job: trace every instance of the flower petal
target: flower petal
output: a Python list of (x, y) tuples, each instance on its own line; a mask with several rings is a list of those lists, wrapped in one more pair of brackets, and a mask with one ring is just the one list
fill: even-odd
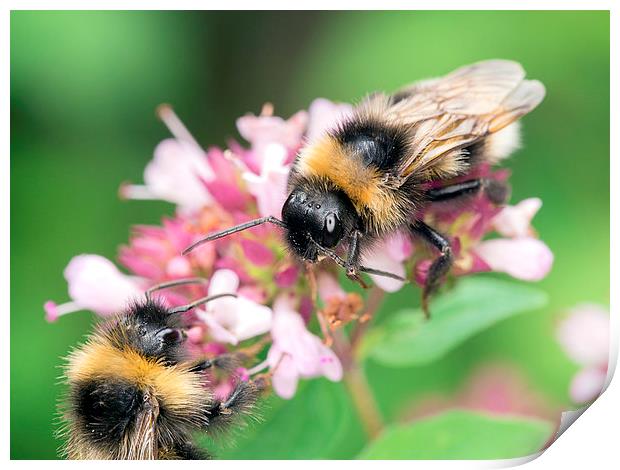
[(231, 332), (227, 329), (223, 327), (215, 317), (215, 315), (211, 312), (206, 312), (197, 310), (196, 315), (207, 325), (210, 336), (216, 341), (233, 344), (234, 345), (238, 344), (238, 340), (236, 336)]
[(259, 212), (261, 216), (268, 216), (281, 217), (281, 209), (287, 197), (287, 183), (290, 170), (290, 166), (285, 164), (287, 156), (287, 152), (286, 148), (279, 144), (267, 144), (264, 150), (264, 156), (260, 176), (250, 171), (244, 172), (242, 176), (246, 182), (248, 190), (256, 199)]
[(570, 386), (570, 395), (572, 400), (576, 403), (584, 403), (592, 400), (599, 396), (603, 389), (607, 375), (605, 371), (594, 367), (588, 367), (578, 372), (574, 377)]
[[(405, 268), (402, 262), (392, 257), (386, 245), (385, 241), (380, 242), (371, 253), (363, 257), (363, 264), (367, 267), (388, 272), (405, 278), (406, 274)], [(383, 276), (375, 275), (370, 275), (374, 283), (386, 292), (395, 292), (401, 289), (405, 282), (399, 280)]]
[(502, 235), (508, 237), (525, 237), (531, 234), (530, 222), (542, 206), (542, 200), (538, 198), (529, 198), (520, 202), (514, 206), (506, 206), (494, 217), (492, 223), (496, 231)]
[(274, 343), (278, 344), (280, 348), (289, 353), (295, 348), (297, 339), (307, 332), (303, 320), (299, 314), (293, 310), (290, 296), (283, 294), (276, 298), (273, 304), (273, 311), (274, 315), (272, 328), (271, 332)]
[(318, 98), (313, 101), (309, 108), (309, 118), (308, 129), (306, 133), (306, 139), (310, 142), (323, 135), (326, 131), (331, 129), (345, 118), (351, 115), (353, 108), (350, 104), (342, 103), (335, 103), (323, 98)]
[[(198, 316), (209, 326), (212, 337), (217, 340), (236, 344), (240, 341), (268, 332), (272, 325), (272, 313), (271, 309), (244, 297), (240, 296), (236, 298), (227, 297), (213, 300), (207, 304), (205, 313), (198, 312)], [(215, 295), (223, 293), (236, 293), (239, 285), (239, 278), (235, 272), (227, 269), (220, 269), (213, 274), (209, 288), (209, 295)]]
[(549, 272), (553, 263), (553, 252), (541, 241), (534, 238), (527, 237), (512, 239), (496, 239), (483, 241), (474, 248), (475, 253), (494, 271), (506, 273), (518, 279), (530, 281), (537, 281), (543, 279)]
[(293, 286), (297, 282), (299, 275), (299, 269), (296, 265), (291, 265), (282, 268), (275, 273), (274, 279), (278, 287), (283, 288), (287, 288)]
[[(272, 383), (274, 390), (279, 397), (286, 399), (291, 399), (295, 394), (297, 387), (299, 378), (299, 374), (293, 360), (287, 355), (276, 354), (277, 350), (272, 347), (269, 352), (270, 362), (273, 362), (274, 358), (276, 359), (275, 369), (272, 376)], [(272, 351), (276, 351), (276, 353), (272, 353)]]
[(317, 287), (320, 298), (325, 304), (329, 299), (334, 298), (344, 299), (347, 293), (343, 290), (335, 276), (329, 272), (321, 271), (317, 276)]
[(300, 145), (302, 136), (306, 126), (308, 117), (306, 111), (300, 111), (292, 116), (286, 121), (280, 117), (272, 116), (256, 116), (249, 114), (237, 119), (237, 128), (242, 137), (252, 144), (253, 148), (270, 143), (279, 143), (288, 148), (294, 148)]
[(607, 365), (609, 354), (610, 330), (610, 319), (608, 311), (601, 306), (592, 304), (583, 304), (573, 308), (569, 316), (560, 323), (557, 333), (558, 339), (567, 355), (576, 363), (588, 366), (593, 365), (600, 366)]
[(192, 273), (192, 268), (190, 263), (187, 257), (181, 256), (176, 256), (169, 260), (166, 266), (166, 272), (169, 277), (176, 278), (189, 277)]
[(154, 194), (164, 200), (172, 202), (189, 211), (197, 210), (209, 203), (212, 199), (199, 179), (213, 180), (214, 175), (203, 152), (198, 150), (194, 145), (174, 139), (166, 139), (156, 147), (153, 160), (148, 163), (144, 172), (144, 180), (149, 190)]
[(65, 269), (64, 274), (69, 286), (69, 294), (73, 300), (85, 309), (92, 310), (98, 314), (105, 315), (120, 311), (125, 308), (129, 300), (142, 295), (142, 291), (135, 279), (120, 272), (112, 262), (103, 257), (96, 255), (85, 254), (74, 257)]
[(343, 370), (341, 362), (334, 352), (329, 347), (325, 346), (319, 338), (315, 336), (315, 343), (320, 355), (320, 367), (322, 374), (331, 381), (340, 381), (343, 376)]
[(57, 305), (56, 303), (50, 300), (44, 303), (44, 310), (46, 314), (46, 320), (51, 323), (57, 320), (59, 316)]
[(413, 244), (410, 235), (406, 234), (401, 231), (398, 231), (386, 237), (384, 246), (390, 257), (398, 261), (403, 262), (412, 256), (413, 252)]
[(237, 184), (231, 183), (217, 179), (210, 181), (203, 181), (204, 185), (212, 196), (222, 208), (229, 212), (238, 211), (242, 211), (245, 209), (249, 199), (249, 196), (242, 191)]
[(241, 239), (239, 242), (248, 261), (257, 266), (268, 266), (273, 264), (275, 259), (272, 251), (264, 245), (256, 241), (248, 239)]
[(204, 336), (204, 331), (203, 327), (197, 325), (192, 327), (187, 330), (187, 336), (188, 340), (192, 343), (198, 344), (202, 343)]
[[(219, 269), (213, 273), (209, 285), (208, 292), (210, 296), (226, 293), (236, 293), (239, 286), (239, 278), (234, 271), (227, 269)], [(226, 300), (224, 299), (217, 299), (207, 305), (213, 305), (220, 300)]]
[(268, 306), (261, 305), (243, 297), (240, 297), (234, 300), (236, 309), (237, 320), (231, 331), (239, 341), (241, 341), (266, 333), (271, 329), (272, 323), (272, 311)]

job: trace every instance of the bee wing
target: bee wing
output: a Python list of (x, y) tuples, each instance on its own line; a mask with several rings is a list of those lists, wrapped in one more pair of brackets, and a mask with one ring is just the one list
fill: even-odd
[(533, 80), (524, 80), (525, 73), (521, 65), (515, 62), (502, 60), (490, 60), (463, 67), (441, 78), (422, 81), (400, 90), (392, 98), (392, 103), (386, 111), (388, 118), (407, 127), (411, 136), (410, 148), (408, 154), (396, 169), (396, 176), (406, 177), (415, 172), (426, 172), (432, 175), (448, 175), (458, 173), (463, 164), (460, 150), (488, 135), (497, 132), (535, 108), (542, 100), (545, 94), (545, 88), (540, 82)]
[(132, 432), (126, 435), (121, 446), (121, 459), (126, 460), (154, 460), (158, 458), (158, 440), (156, 423), (158, 415), (158, 406), (156, 400), (152, 397), (151, 402), (155, 406), (148, 406), (143, 409), (138, 416)]

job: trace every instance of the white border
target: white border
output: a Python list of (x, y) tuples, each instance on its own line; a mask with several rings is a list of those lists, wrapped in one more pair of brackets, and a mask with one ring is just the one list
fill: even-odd
[[(2, 414), (2, 455), (5, 461), (9, 459), (9, 415), (10, 411), (9, 386), (10, 349), (9, 344), (10, 321), (8, 313), (10, 308), (8, 289), (10, 276), (9, 257), (10, 251), (9, 222), (10, 169), (9, 162), (10, 149), (9, 140), (10, 52), (9, 9), (153, 9), (161, 10), (184, 9), (245, 9), (416, 9), (420, 10), (463, 9), (463, 2), (435, 0), (422, 2), (418, 1), (384, 0), (380, 3), (361, 0), (333, 1), (324, 0), (285, 2), (266, 0), (260, 2), (232, 1), (209, 5), (197, 0), (164, 1), (160, 0), (109, 0), (105, 2), (88, 2), (88, 8), (83, 1), (71, 0), (59, 1), (25, 0), (7, 2), (0, 25), (0, 56), (2, 60), (2, 94), (0, 98), (4, 110), (0, 132), (4, 158), (2, 160), (3, 170), (0, 174), (0, 208), (3, 220), (0, 283), (3, 303), (4, 339), (2, 343), (3, 361)], [(391, 461), (387, 464), (394, 468), (495, 468), (519, 465), (528, 462), (529, 468), (546, 468), (550, 466), (566, 468), (615, 468), (620, 460), (618, 453), (616, 420), (620, 413), (620, 386), (617, 380), (611, 382), (605, 393), (553, 444), (537, 459), (528, 458), (505, 461)], [(471, 0), (466, 3), (467, 9), (514, 10), (551, 10), (560, 9), (611, 10), (611, 150), (611, 197), (612, 207), (617, 210), (620, 191), (617, 186), (620, 178), (617, 148), (620, 131), (618, 123), (619, 96), (616, 88), (620, 80), (618, 72), (618, 13), (613, 1), (542, 0), (500, 1)], [(620, 324), (618, 316), (618, 294), (611, 289), (611, 318), (612, 340), (610, 370), (616, 365)], [(618, 272), (620, 261), (618, 245), (611, 243), (611, 286), (620, 286)], [(319, 463), (327, 466), (376, 468), (377, 463), (370, 461), (339, 461)], [(283, 468), (292, 465), (287, 461), (253, 461), (252, 467)], [(611, 240), (620, 240), (617, 215), (611, 219)], [(215, 461), (205, 464), (212, 468), (230, 467), (234, 462)], [(299, 468), (315, 466), (315, 461), (295, 461), (294, 465)], [(82, 465), (78, 462), (49, 462), (54, 467), (65, 465)], [(26, 461), (11, 461), (11, 465), (17, 467), (31, 464)], [(110, 463), (94, 462), (89, 465), (102, 468)], [(137, 465), (124, 462), (116, 462), (111, 465)], [(140, 466), (165, 464), (141, 462)], [(202, 462), (182, 465), (206, 465)]]

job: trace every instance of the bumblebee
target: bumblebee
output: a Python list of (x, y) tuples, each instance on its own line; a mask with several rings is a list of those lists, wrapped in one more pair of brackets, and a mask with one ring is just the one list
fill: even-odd
[(238, 382), (231, 394), (223, 401), (213, 399), (206, 382), (205, 370), (216, 366), (229, 371), (239, 365), (239, 359), (231, 354), (210, 359), (188, 360), (183, 343), (186, 338), (181, 322), (181, 314), (198, 305), (220, 296), (201, 299), (188, 305), (171, 309), (149, 296), (156, 289), (191, 282), (177, 281), (157, 286), (149, 290), (144, 300), (137, 301), (123, 313), (100, 325), (84, 344), (70, 353), (64, 373), (69, 389), (65, 402), (61, 407), (64, 425), (59, 434), (67, 440), (61, 453), (70, 459), (198, 459), (210, 458), (207, 453), (192, 443), (193, 431), (218, 429), (232, 423), (237, 416), (251, 413), (264, 385), (261, 380)]
[[(448, 238), (423, 222), (422, 215), (427, 204), (442, 201), (452, 201), (484, 191), (493, 203), (504, 204), (509, 190), (502, 184), (482, 179), (473, 179), (452, 184), (450, 180), (468, 174), (479, 164), (494, 164), (511, 154), (519, 145), (518, 119), (536, 107), (544, 97), (546, 88), (537, 80), (525, 80), (525, 72), (519, 63), (503, 60), (489, 60), (462, 67), (443, 77), (414, 83), (392, 94), (374, 93), (362, 101), (350, 116), (302, 149), (293, 164), (288, 183), (289, 194), (282, 208), (282, 220), (272, 217), (261, 218), (206, 237), (188, 248), (186, 252), (198, 245), (264, 223), (273, 223), (283, 228), (289, 250), (300, 259), (312, 263), (328, 257), (344, 268), (349, 278), (361, 282), (359, 272), (398, 277), (360, 264), (361, 254), (372, 246), (373, 242), (399, 229), (405, 228), (413, 236), (421, 238), (437, 249), (438, 255), (430, 267), (422, 295), (422, 307), (428, 317), (428, 297), (437, 289), (453, 263), (452, 247)], [(346, 260), (335, 251), (341, 247), (346, 248)]]

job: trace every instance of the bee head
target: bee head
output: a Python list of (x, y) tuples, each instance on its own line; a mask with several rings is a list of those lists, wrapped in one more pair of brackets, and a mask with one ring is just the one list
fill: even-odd
[(312, 188), (303, 188), (299, 187), (292, 191), (283, 206), (282, 211), (283, 222), (286, 226), (288, 244), (295, 254), (305, 261), (316, 262), (319, 254), (316, 246), (313, 241), (326, 248), (335, 248), (343, 238), (347, 238), (353, 229), (357, 220), (357, 216), (354, 208), (348, 197), (341, 191), (322, 191)]
[(155, 301), (148, 300), (139, 302), (133, 305), (128, 313), (121, 320), (116, 327), (120, 329), (120, 333), (112, 336), (117, 337), (122, 337), (123, 346), (128, 346), (147, 357), (174, 361), (181, 352), (180, 347), (187, 337), (180, 325), (180, 315), (171, 313), (166, 307)]

